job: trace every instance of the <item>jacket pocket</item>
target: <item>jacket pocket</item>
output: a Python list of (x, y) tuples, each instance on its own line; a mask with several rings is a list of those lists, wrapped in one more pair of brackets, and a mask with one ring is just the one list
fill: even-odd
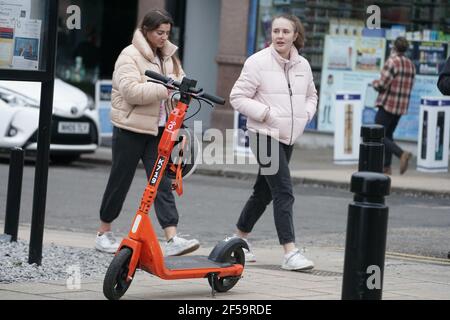
[(134, 104), (127, 113), (125, 118), (128, 119), (133, 111), (134, 111), (135, 107)]

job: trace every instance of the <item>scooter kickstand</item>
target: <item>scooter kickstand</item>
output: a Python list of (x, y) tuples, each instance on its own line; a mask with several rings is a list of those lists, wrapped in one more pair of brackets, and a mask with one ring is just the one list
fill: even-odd
[(212, 298), (215, 298), (216, 296), (216, 291), (214, 287), (214, 283), (216, 278), (217, 278), (217, 275), (214, 273), (212, 273), (207, 276), (210, 278), (211, 288), (212, 288), (211, 293)]

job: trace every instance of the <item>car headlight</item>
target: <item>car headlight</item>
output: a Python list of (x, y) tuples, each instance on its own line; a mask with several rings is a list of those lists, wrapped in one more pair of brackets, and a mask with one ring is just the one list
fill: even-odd
[(11, 124), (8, 130), (7, 131), (6, 136), (9, 137), (13, 137), (17, 135), (18, 133), (18, 129)]

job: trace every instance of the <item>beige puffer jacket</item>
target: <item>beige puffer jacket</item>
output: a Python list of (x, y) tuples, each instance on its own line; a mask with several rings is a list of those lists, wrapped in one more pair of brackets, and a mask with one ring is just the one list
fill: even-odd
[(291, 48), (290, 60), (283, 59), (272, 46), (271, 46), (256, 53), (248, 58), (245, 63), (243, 69), (230, 94), (230, 102), (234, 109), (247, 116), (247, 128), (251, 131), (268, 135), (287, 145), (292, 145), (303, 132), (306, 125), (313, 117), (316, 111), (318, 98), (311, 69), (307, 60), (300, 55), (295, 47)]
[(134, 34), (132, 44), (123, 50), (116, 61), (115, 68), (113, 75), (111, 120), (114, 126), (135, 132), (148, 134), (157, 135), (160, 109), (161, 102), (169, 98), (167, 89), (162, 85), (146, 82), (150, 79), (145, 76), (145, 70), (151, 70), (166, 75), (174, 79), (179, 80), (184, 77), (184, 73), (180, 67), (181, 72), (179, 78), (174, 75), (174, 69), (172, 58), (178, 48), (167, 40), (162, 50), (163, 56), (163, 70), (159, 67), (158, 59), (154, 54), (151, 48), (139, 28)]

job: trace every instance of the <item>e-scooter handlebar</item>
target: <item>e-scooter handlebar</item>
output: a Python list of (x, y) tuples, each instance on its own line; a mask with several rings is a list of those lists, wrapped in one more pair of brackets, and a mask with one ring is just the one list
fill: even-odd
[[(153, 71), (149, 70), (145, 71), (145, 73), (146, 77), (148, 77), (158, 81), (167, 86), (171, 86), (176, 88), (179, 89), (181, 85), (182, 84), (178, 81), (177, 81)], [(189, 93), (196, 97), (202, 98), (210, 101), (217, 104), (224, 105), (226, 101), (222, 98), (205, 92), (204, 93), (202, 89), (190, 88)]]

